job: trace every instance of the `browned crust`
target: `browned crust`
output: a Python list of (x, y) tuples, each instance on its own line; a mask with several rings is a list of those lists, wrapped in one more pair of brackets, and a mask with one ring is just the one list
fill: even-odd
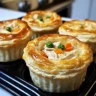
[[(31, 63), (31, 59), (33, 61), (35, 65), (30, 65), (32, 64), (27, 65), (30, 67), (31, 66), (38, 66), (39, 69), (45, 71), (49, 73), (56, 74), (58, 73), (58, 71), (66, 69), (68, 70), (70, 69), (79, 68), (84, 65), (85, 67), (85, 68), (91, 63), (93, 59), (92, 52), (89, 46), (86, 44), (78, 40), (74, 37), (65, 35), (53, 34), (46, 34), (48, 35), (44, 35), (29, 42), (24, 50), (25, 54), (27, 51), (28, 55), (28, 56), (23, 54), (23, 59), (26, 61), (29, 55), (30, 59), (31, 57), (30, 61)], [(79, 48), (80, 46), (82, 50), (80, 51), (82, 51), (83, 49), (84, 53), (76, 58), (73, 58), (69, 60), (70, 59), (66, 60), (68, 59), (53, 61), (55, 60), (49, 60), (49, 59), (45, 57), (40, 54), (40, 50), (37, 49), (37, 47), (40, 41), (46, 40), (50, 40), (54, 38), (54, 39), (59, 38), (62, 40), (69, 39), (70, 39), (70, 43), (71, 41), (71, 39), (75, 39), (75, 41), (79, 44)], [(62, 38), (64, 39), (61, 39)]]
[(19, 39), (24, 37), (25, 35), (26, 37), (27, 32), (32, 32), (32, 31), (28, 25), (27, 24), (27, 23), (19, 19), (15, 19), (11, 20), (1, 21), (0, 24), (1, 26), (7, 22), (10, 23), (14, 22), (12, 21), (17, 21), (17, 25), (18, 25), (22, 24), (23, 26), (23, 27), (20, 31), (15, 34), (14, 35), (11, 31), (9, 34), (4, 33), (0, 33), (0, 40), (6, 40)]
[[(86, 30), (84, 26), (82, 29), (78, 29), (78, 30), (70, 28), (70, 25), (75, 24), (73, 25), (79, 24), (83, 23), (82, 22), (90, 24), (95, 24), (96, 26), (96, 21), (90, 20), (86, 20), (88, 19), (84, 20), (73, 20), (65, 22), (61, 27), (65, 30), (69, 32), (74, 33), (81, 34), (85, 32), (88, 33), (92, 33), (96, 34), (96, 30)], [(88, 26), (87, 25), (87, 27), (88, 27)]]
[[(40, 10), (36, 11), (28, 12), (26, 16), (23, 17), (23, 20), (27, 22), (30, 26), (34, 26), (32, 25), (36, 26), (41, 27), (51, 26), (55, 25), (60, 26), (62, 23), (61, 17), (55, 12), (47, 11), (43, 11)], [(51, 21), (51, 22), (47, 24), (42, 24), (44, 23), (41, 24), (34, 20), (33, 20), (29, 22), (28, 20), (30, 17), (31, 19), (34, 14), (38, 14), (40, 16), (46, 15), (46, 13), (48, 13), (52, 14), (52, 16), (56, 19), (52, 20)], [(53, 16), (53, 14), (54, 14), (54, 15)]]

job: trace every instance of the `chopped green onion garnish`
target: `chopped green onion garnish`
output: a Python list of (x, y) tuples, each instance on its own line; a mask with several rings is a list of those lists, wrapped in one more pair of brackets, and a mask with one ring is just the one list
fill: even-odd
[(64, 50), (64, 45), (63, 44), (59, 44), (58, 47), (59, 48), (63, 50)]
[(37, 18), (41, 21), (43, 21), (43, 18), (41, 17)]
[(50, 18), (50, 16), (45, 17), (48, 18)]
[(6, 27), (6, 30), (10, 32), (12, 31), (11, 27)]
[(49, 48), (53, 48), (54, 47), (53, 43), (49, 41), (49, 42), (46, 43), (46, 46)]

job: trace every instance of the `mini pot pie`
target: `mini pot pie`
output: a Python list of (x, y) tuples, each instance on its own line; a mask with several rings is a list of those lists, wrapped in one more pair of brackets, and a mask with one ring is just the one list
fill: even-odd
[(32, 32), (28, 25), (27, 24), (27, 23), (18, 19), (16, 21), (15, 19), (13, 20), (4, 21), (0, 22), (0, 62), (5, 62), (12, 61), (22, 58), (23, 50), (23, 49), (31, 38), (32, 34)]
[(47, 34), (35, 39), (32, 41), (30, 41), (24, 49), (23, 59), (25, 60), (27, 66), (28, 66), (30, 73), (30, 75), (35, 85), (42, 89), (42, 90), (50, 92), (67, 92), (72, 91), (78, 89), (84, 80), (85, 78), (88, 66), (89, 66), (93, 59), (92, 52), (89, 46), (86, 44), (82, 42), (81, 42), (75, 38), (70, 36), (61, 35), (57, 34)]
[(59, 30), (58, 29), (62, 23), (61, 17), (55, 12), (47, 11), (31, 11), (33, 12), (29, 12), (24, 18), (21, 19), (25, 21), (26, 21), (33, 31), (33, 36), (32, 34), (33, 38), (34, 38), (38, 37), (44, 34), (55, 33)]
[(79, 39), (79, 40), (88, 44), (90, 44), (88, 45), (92, 48), (94, 55), (96, 52), (96, 21), (88, 20), (74, 20), (66, 22), (59, 28), (59, 34), (68, 35), (74, 36)]

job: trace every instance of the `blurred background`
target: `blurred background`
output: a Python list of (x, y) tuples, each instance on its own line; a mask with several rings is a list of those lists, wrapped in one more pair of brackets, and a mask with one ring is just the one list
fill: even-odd
[[(96, 5), (96, 0), (0, 0), (0, 8), (5, 8), (10, 9), (15, 11), (26, 12), (36, 10), (49, 10), (54, 11), (61, 15), (63, 17), (65, 17), (75, 19), (89, 19), (96, 20), (96, 11), (95, 13)], [(0, 13), (1, 15), (1, 11)]]

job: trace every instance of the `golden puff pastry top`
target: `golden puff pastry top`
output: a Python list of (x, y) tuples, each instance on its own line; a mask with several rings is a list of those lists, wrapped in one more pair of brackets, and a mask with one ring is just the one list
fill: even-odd
[[(92, 56), (92, 52), (88, 45), (84, 44), (86, 43), (81, 42), (75, 38), (70, 36), (65, 35), (53, 34), (47, 34), (49, 35), (44, 35), (29, 42), (25, 48), (24, 51), (23, 58), (26, 62), (28, 67), (35, 72), (39, 74), (39, 73), (46, 74), (49, 76), (58, 75), (58, 79), (59, 78), (59, 74), (61, 79), (61, 75), (67, 75), (69, 73), (74, 72), (72, 73), (82, 70), (86, 69), (90, 63), (91, 63), (93, 58)], [(48, 45), (49, 42), (53, 43), (53, 47), (52, 45), (51, 48), (49, 48), (47, 47), (51, 44)], [(63, 49), (60, 49), (60, 44), (65, 46), (63, 47)]]
[(28, 37), (28, 40), (32, 35), (32, 31), (31, 30), (27, 24), (27, 23), (18, 19), (13, 19), (15, 20), (9, 20), (0, 22), (0, 47), (3, 46), (8, 46), (6, 45), (10, 46), (16, 43), (18, 43), (22, 41), (22, 43), (25, 39), (26, 41)]
[[(34, 11), (27, 13), (27, 14), (22, 20), (26, 21), (33, 30), (33, 31), (36, 30), (40, 31), (41, 30), (48, 30), (49, 29), (50, 30), (51, 29), (58, 28), (62, 23), (61, 17), (55, 12), (47, 11), (43, 11), (37, 10), (39, 11)], [(44, 29), (45, 28), (46, 28), (48, 29)]]
[(96, 21), (88, 20), (74, 20), (66, 22), (59, 28), (59, 33), (61, 34), (74, 36), (80, 40), (80, 41), (87, 42), (96, 42)]

